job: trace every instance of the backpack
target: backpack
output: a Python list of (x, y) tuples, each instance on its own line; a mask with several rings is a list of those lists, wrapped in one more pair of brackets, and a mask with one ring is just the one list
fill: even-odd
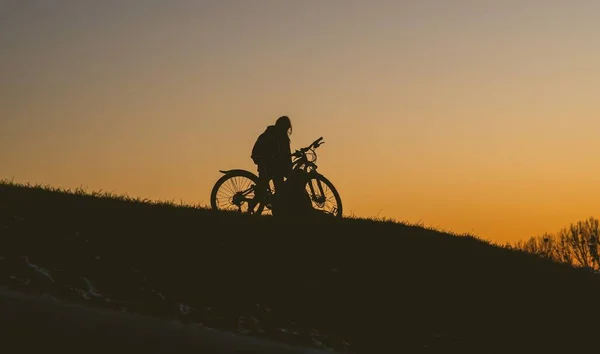
[(254, 145), (252, 150), (251, 157), (255, 164), (259, 164), (260, 162), (264, 161), (273, 157), (274, 153), (278, 149), (278, 145), (274, 135), (274, 126), (269, 126), (257, 139)]

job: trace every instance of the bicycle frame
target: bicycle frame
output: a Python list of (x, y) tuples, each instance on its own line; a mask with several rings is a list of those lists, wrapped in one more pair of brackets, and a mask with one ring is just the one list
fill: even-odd
[[(325, 201), (320, 199), (324, 197), (325, 194), (320, 180), (316, 178), (316, 175), (321, 175), (317, 171), (318, 166), (316, 165), (317, 155), (315, 150), (324, 143), (322, 136), (307, 147), (298, 150), (291, 155), (297, 158), (292, 163), (294, 171), (302, 171), (306, 173), (309, 181), (313, 178), (317, 181), (317, 185), (319, 190), (319, 198), (316, 198), (313, 183), (308, 183), (311, 194), (311, 199), (316, 201), (318, 204)], [(307, 152), (311, 152), (315, 159), (309, 160)]]

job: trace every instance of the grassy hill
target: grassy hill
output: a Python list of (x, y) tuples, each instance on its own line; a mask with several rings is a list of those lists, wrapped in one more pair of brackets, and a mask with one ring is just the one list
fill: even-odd
[[(535, 256), (495, 246), (473, 237), (455, 235), (400, 223), (354, 218), (338, 220), (284, 220), (217, 212), (211, 210), (80, 191), (71, 192), (4, 182), (0, 186), (0, 240), (4, 256), (0, 257), (0, 286), (28, 293), (46, 293), (92, 306), (107, 307), (188, 322), (199, 322), (210, 327), (288, 342), (336, 349), (339, 353), (429, 352), (526, 353), (546, 351), (596, 349), (599, 317), (600, 278), (588, 272), (552, 263)], [(29, 254), (25, 258), (9, 254)]]

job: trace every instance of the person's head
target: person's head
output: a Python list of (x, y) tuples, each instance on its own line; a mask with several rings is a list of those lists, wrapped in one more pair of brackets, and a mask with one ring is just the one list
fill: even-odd
[(290, 118), (287, 116), (282, 116), (277, 119), (275, 125), (277, 128), (287, 132), (288, 136), (292, 134), (292, 126)]

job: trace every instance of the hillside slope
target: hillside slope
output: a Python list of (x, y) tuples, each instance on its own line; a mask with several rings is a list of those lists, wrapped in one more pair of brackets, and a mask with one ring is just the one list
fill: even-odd
[(166, 354), (196, 354), (200, 353), (221, 354), (237, 353), (242, 354), (328, 354), (327, 351), (283, 344), (242, 335), (214, 330), (201, 325), (140, 315), (70, 303), (48, 296), (33, 296), (15, 292), (6, 291), (0, 288), (0, 335), (3, 347), (14, 348), (21, 353), (42, 353), (49, 352), (99, 354), (112, 352), (125, 353)]
[(600, 278), (590, 273), (551, 263), (535, 256), (493, 246), (476, 238), (453, 235), (415, 226), (361, 219), (305, 221), (246, 216), (197, 208), (145, 202), (122, 198), (96, 196), (4, 183), (0, 187), (0, 242), (5, 254), (31, 254), (27, 257), (5, 255), (0, 258), (0, 286), (26, 293), (45, 293), (77, 302), (188, 322), (198, 322), (210, 327), (297, 344), (334, 348), (339, 352), (363, 353), (396, 352), (467, 352), (504, 353), (508, 351), (519, 353), (597, 348), (594, 337), (598, 332)]

